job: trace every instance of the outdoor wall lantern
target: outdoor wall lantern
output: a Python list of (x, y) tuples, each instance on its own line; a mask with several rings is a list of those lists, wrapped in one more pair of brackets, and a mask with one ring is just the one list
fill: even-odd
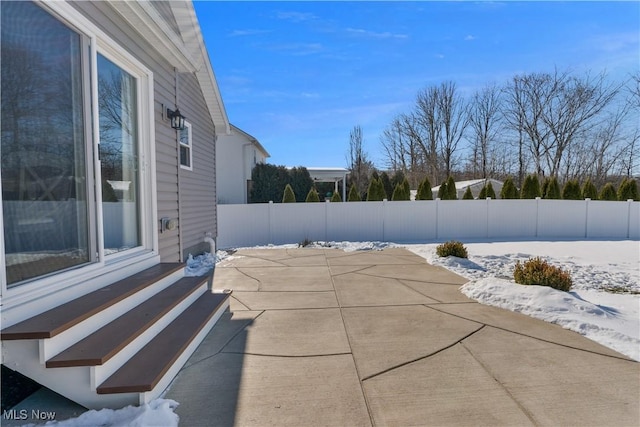
[(171, 128), (178, 130), (183, 130), (185, 127), (185, 117), (181, 115), (179, 110), (177, 107), (175, 111), (174, 111), (170, 109), (167, 109), (167, 117), (170, 118), (171, 122)]

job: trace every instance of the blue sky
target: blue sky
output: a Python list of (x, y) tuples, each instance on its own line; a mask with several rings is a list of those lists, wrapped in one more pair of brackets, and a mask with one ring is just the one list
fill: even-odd
[(271, 154), (270, 163), (289, 166), (326, 167), (345, 167), (350, 132), (356, 124), (363, 128), (365, 150), (379, 167), (384, 165), (379, 136), (396, 115), (411, 111), (418, 90), (452, 79), (465, 95), (489, 83), (502, 84), (516, 74), (564, 70), (600, 72), (606, 70), (611, 78), (620, 80), (640, 67), (640, 2), (290, 2), (194, 1), (195, 8), (230, 121), (259, 140)]

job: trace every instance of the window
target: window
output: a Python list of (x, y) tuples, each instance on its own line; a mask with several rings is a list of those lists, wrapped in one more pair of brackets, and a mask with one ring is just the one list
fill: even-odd
[(153, 73), (66, 3), (0, 2), (2, 74), (0, 95), (2, 103), (0, 185), (2, 189), (2, 226), (0, 233), (0, 286), (3, 289), (38, 280), (38, 286), (59, 286), (61, 276), (51, 277), (81, 267), (95, 272), (95, 266), (146, 253), (153, 249), (155, 224), (152, 220), (154, 199), (151, 189), (155, 172), (152, 165), (145, 168), (153, 148), (150, 132), (153, 115)]
[(185, 122), (185, 128), (179, 131), (180, 158), (180, 167), (188, 170), (192, 170), (192, 128), (190, 122)]

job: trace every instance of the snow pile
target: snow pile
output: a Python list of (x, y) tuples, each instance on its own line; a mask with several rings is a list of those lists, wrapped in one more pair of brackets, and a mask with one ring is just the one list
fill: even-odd
[(319, 241), (306, 246), (312, 248), (330, 248), (339, 249), (348, 252), (368, 250), (375, 250), (380, 251), (386, 248), (393, 247), (397, 247), (397, 245), (393, 243), (376, 241), (366, 242), (358, 242), (340, 241), (342, 242), (332, 241), (327, 242)]
[[(471, 280), (460, 289), (465, 295), (482, 303), (507, 309), (560, 325), (636, 360), (640, 360), (640, 272), (639, 267), (640, 247), (637, 241), (558, 241), (554, 242), (525, 241), (517, 242), (465, 243), (470, 259), (437, 257), (435, 250), (437, 244), (419, 245), (407, 245), (408, 249), (425, 258), (429, 263), (442, 266)], [(525, 286), (514, 283), (513, 272), (517, 260), (522, 262), (539, 255), (548, 262), (569, 272), (573, 280), (572, 292), (564, 292), (541, 286)]]
[(120, 426), (137, 427), (159, 426), (168, 427), (178, 427), (179, 416), (174, 411), (179, 403), (168, 399), (156, 399), (146, 404), (139, 407), (131, 406), (116, 410), (109, 409), (93, 410), (88, 411), (76, 418), (57, 422), (46, 422), (46, 426), (67, 427), (84, 427), (89, 426), (112, 427)]
[(203, 276), (209, 273), (217, 263), (225, 259), (233, 258), (227, 251), (218, 250), (215, 256), (208, 252), (194, 257), (189, 253), (185, 269), (185, 277), (199, 276)]

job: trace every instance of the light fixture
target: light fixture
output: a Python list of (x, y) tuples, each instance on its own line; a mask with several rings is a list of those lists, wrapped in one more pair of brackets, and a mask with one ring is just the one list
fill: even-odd
[(181, 114), (178, 108), (176, 108), (176, 110), (167, 109), (167, 117), (170, 118), (171, 122), (171, 128), (178, 130), (183, 130), (185, 127), (185, 117), (181, 115)]

